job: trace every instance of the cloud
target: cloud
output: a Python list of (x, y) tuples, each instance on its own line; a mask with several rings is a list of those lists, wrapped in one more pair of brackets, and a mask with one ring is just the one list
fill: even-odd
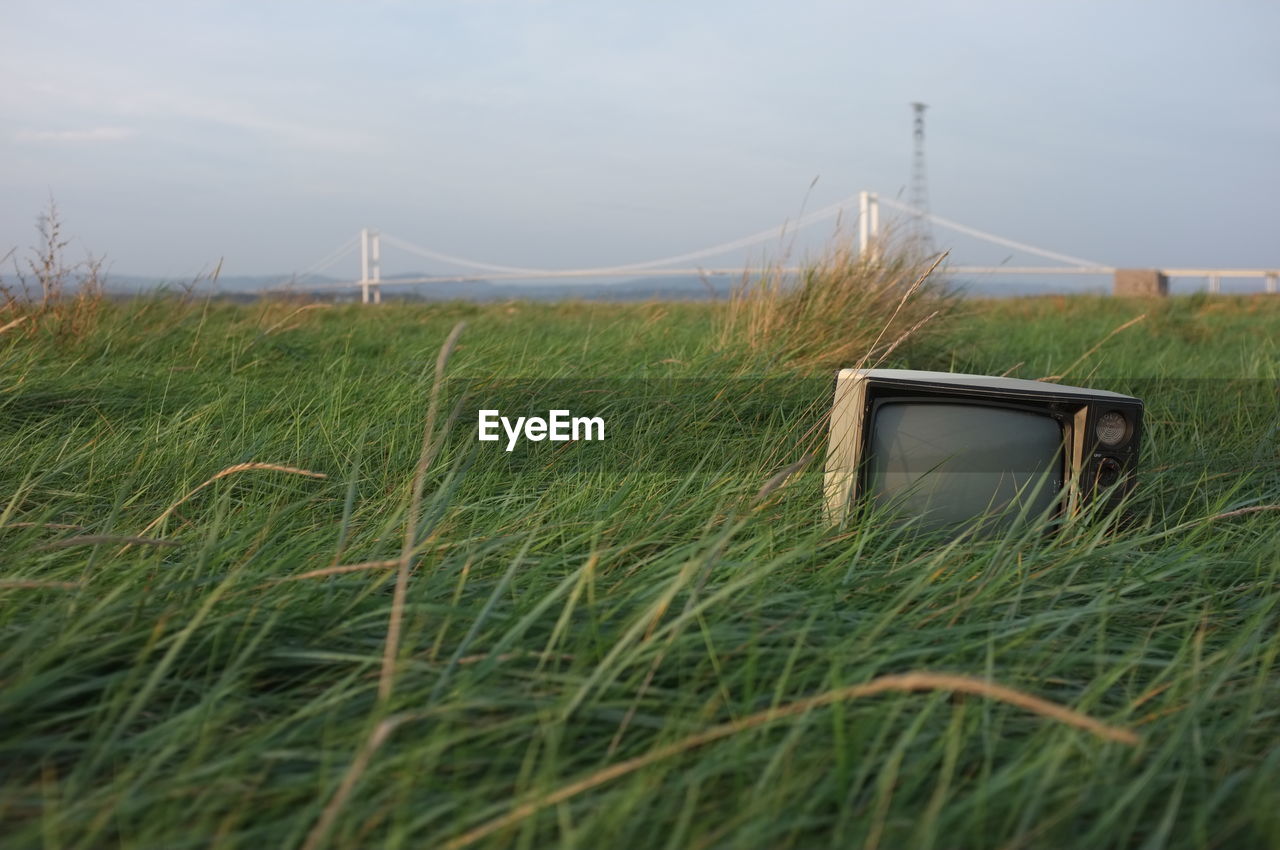
[[(313, 117), (302, 115), (296, 102), (273, 103), (250, 92), (251, 96), (231, 97), (202, 92), (198, 86), (167, 85), (154, 79), (143, 79), (124, 70), (109, 67), (98, 69), (95, 76), (76, 67), (59, 69), (65, 79), (37, 79), (19, 69), (16, 86), (0, 86), (0, 114), (24, 114), (28, 129), (16, 131), (9, 138), (19, 143), (72, 144), (117, 142), (145, 135), (150, 139), (165, 139), (183, 131), (172, 126), (173, 119), (236, 129), (285, 146), (349, 154), (369, 154), (380, 150), (380, 139), (373, 133), (326, 115)], [(80, 129), (40, 129), (41, 123), (81, 123)], [(8, 72), (0, 56), (0, 79)]]
[(114, 126), (102, 126), (86, 129), (60, 130), (23, 130), (16, 133), (16, 140), (22, 142), (84, 143), (113, 142), (130, 139), (136, 135), (136, 131), (130, 128)]
[(154, 115), (178, 116), (247, 131), (288, 145), (347, 153), (370, 153), (377, 149), (374, 137), (367, 133), (340, 126), (316, 124), (291, 120), (245, 104), (221, 98), (202, 97), (196, 94), (153, 91), (139, 98), (137, 103)]

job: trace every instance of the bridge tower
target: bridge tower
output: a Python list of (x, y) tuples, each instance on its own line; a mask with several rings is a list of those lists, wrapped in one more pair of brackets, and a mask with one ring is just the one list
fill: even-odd
[(380, 277), (380, 234), (365, 227), (361, 232), (360, 238), (361, 256), (361, 281), (362, 303), (381, 303)]
[(925, 150), (925, 130), (924, 115), (928, 105), (920, 101), (911, 104), (914, 113), (913, 124), (913, 147), (909, 204), (918, 211), (913, 215), (908, 236), (914, 247), (925, 253), (932, 253), (932, 241), (928, 221), (925, 217), (929, 210)]

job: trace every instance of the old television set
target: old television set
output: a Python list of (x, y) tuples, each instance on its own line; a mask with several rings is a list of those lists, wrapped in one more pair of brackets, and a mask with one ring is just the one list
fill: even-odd
[(1134, 486), (1142, 431), (1143, 404), (1140, 399), (1118, 393), (1023, 379), (895, 369), (843, 369), (837, 374), (824, 473), (824, 504), (827, 521), (843, 525), (859, 506), (884, 509), (898, 520), (928, 531), (976, 529), (983, 533), (996, 532), (1032, 518), (1058, 518), (1101, 500), (1103, 509), (1117, 504)]

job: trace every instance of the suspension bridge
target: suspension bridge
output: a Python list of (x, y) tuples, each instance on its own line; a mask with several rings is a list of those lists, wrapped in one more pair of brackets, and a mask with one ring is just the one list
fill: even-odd
[[(885, 234), (880, 225), (880, 208), (882, 204), (918, 225), (926, 222), (930, 225), (1054, 263), (1028, 266), (944, 264), (944, 272), (952, 276), (977, 275), (1082, 275), (1093, 276), (1114, 275), (1121, 270), (1109, 265), (1052, 251), (975, 228), (896, 200), (867, 191), (803, 215), (793, 222), (699, 250), (641, 262), (599, 267), (550, 269), (521, 267), (485, 262), (426, 248), (391, 235), (366, 228), (323, 258), (270, 290), (358, 290), (364, 303), (380, 303), (383, 287), (494, 281), (530, 282), (552, 280), (565, 282), (634, 277), (738, 277), (765, 270), (757, 267), (688, 265), (764, 244), (822, 221), (833, 219), (857, 210), (859, 256), (875, 260)], [(1265, 281), (1265, 292), (1276, 294), (1280, 268), (1174, 268), (1142, 270), (1166, 281), (1170, 278), (1203, 278), (1210, 292), (1219, 292), (1223, 278), (1245, 278)], [(382, 243), (398, 250), (459, 271), (449, 273), (382, 279)], [(305, 283), (358, 252), (360, 260), (360, 279)], [(784, 274), (798, 269), (771, 267), (767, 270)]]

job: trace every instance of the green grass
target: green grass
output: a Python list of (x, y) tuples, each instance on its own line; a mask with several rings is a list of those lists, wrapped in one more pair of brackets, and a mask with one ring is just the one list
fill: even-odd
[[(309, 308), (282, 303), (246, 308), (158, 301), (106, 307), (92, 330), (72, 337), (11, 332), (0, 337), (0, 836), (4, 847), (436, 847), (515, 811), (472, 847), (1256, 847), (1280, 845), (1280, 511), (1221, 514), (1280, 502), (1280, 303), (1218, 297), (1147, 303), (1087, 298), (969, 302), (944, 344), (894, 352), (893, 365), (1021, 375), (1140, 393), (1148, 403), (1142, 484), (1122, 516), (1070, 522), (1062, 533), (937, 545), (875, 520), (833, 535), (819, 521), (820, 470), (812, 464), (758, 501), (761, 485), (820, 443), (831, 376), (717, 348), (706, 305), (470, 305)], [(312, 570), (399, 558), (437, 351), (457, 320), (469, 322), (449, 366), (440, 418), (463, 404), (425, 481), (392, 695), (378, 698), (396, 569), (381, 567), (282, 582)], [(758, 712), (911, 670), (958, 674), (1015, 688), (1141, 735), (1132, 748), (998, 699), (940, 689), (849, 698), (752, 726)], [(502, 448), (472, 439), (476, 404), (547, 409), (564, 401), (574, 412), (605, 415), (607, 442)], [(135, 536), (218, 471), (250, 461), (323, 472), (323, 479), (258, 468), (231, 474), (203, 488), (145, 533), (178, 545), (52, 544), (87, 535)], [(692, 735), (738, 722), (702, 745)]]

